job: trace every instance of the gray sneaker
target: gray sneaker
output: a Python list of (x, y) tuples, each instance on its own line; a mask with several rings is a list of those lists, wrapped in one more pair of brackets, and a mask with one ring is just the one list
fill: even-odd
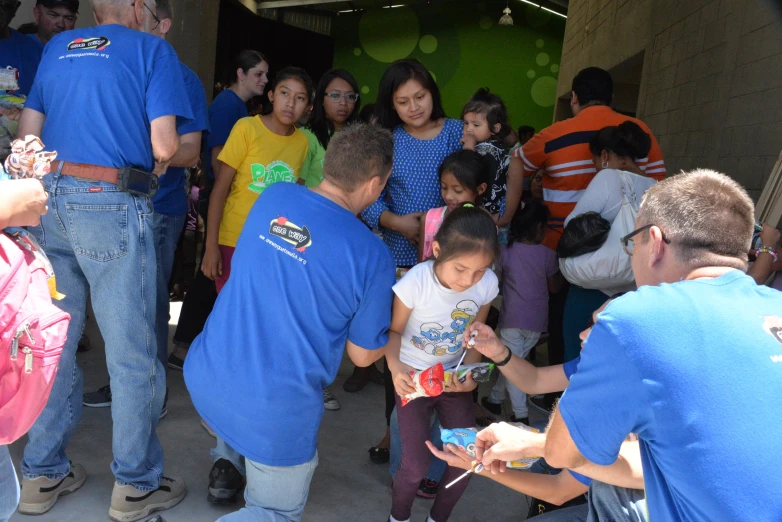
[(119, 485), (116, 481), (113, 489), (109, 514), (110, 519), (115, 522), (132, 522), (148, 517), (151, 513), (172, 508), (185, 498), (187, 491), (183, 477), (162, 477), (158, 490), (150, 491), (141, 491), (130, 485)]
[(21, 485), (21, 496), (18, 511), (26, 515), (40, 515), (49, 511), (57, 501), (59, 497), (67, 495), (79, 489), (87, 479), (86, 469), (81, 464), (71, 464), (71, 469), (68, 475), (58, 480), (52, 480), (42, 476), (35, 479), (23, 479)]
[(338, 400), (332, 393), (328, 388), (323, 388), (324, 406), (326, 410), (334, 411), (340, 409), (340, 404)]

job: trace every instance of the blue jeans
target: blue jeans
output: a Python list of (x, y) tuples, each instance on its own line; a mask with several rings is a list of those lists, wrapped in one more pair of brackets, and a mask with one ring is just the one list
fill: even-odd
[(311, 480), (318, 463), (318, 457), (317, 452), (312, 460), (304, 464), (288, 467), (277, 467), (264, 465), (247, 459), (247, 485), (245, 489), (245, 495), (246, 506), (238, 511), (220, 518), (217, 522), (297, 522), (301, 520), (308, 496)]
[(108, 183), (83, 181), (54, 172), (43, 179), (49, 195), (49, 212), (42, 217), (41, 224), (31, 229), (52, 262), (57, 278), (58, 290), (67, 296), (57, 305), (72, 316), (67, 339), (60, 360), (57, 375), (47, 405), (29, 432), (22, 465), (23, 478), (32, 479), (43, 476), (57, 481), (69, 474), (70, 464), (65, 449), (81, 418), (83, 377), (75, 357), (78, 341), (84, 324), (88, 292), (106, 347), (106, 360), (112, 388), (113, 450), (112, 470), (118, 483), (129, 484), (146, 491), (157, 489), (163, 470), (163, 450), (155, 431), (165, 394), (165, 372), (158, 358), (154, 327), (157, 266), (152, 221), (152, 205), (149, 198), (134, 196)]
[(168, 215), (155, 212), (152, 217), (152, 225), (154, 233), (157, 256), (157, 287), (156, 310), (156, 336), (158, 351), (158, 357), (164, 369), (167, 368), (170, 303), (169, 299), (168, 284), (173, 267), (175, 254), (178, 242), (184, 227), (187, 214), (175, 215)]
[(229, 445), (218, 434), (216, 437), (216, 447), (209, 451), (214, 463), (221, 459), (225, 459), (231, 462), (241, 474), (246, 476), (246, 467), (245, 458)]
[[(402, 455), (402, 451), (397, 412), (395, 407), (390, 418), (390, 454), (389, 471), (393, 479), (399, 467)], [(447, 465), (444, 461), (432, 456), (431, 464), (425, 478), (439, 483), (445, 470)], [(435, 421), (432, 426), (430, 437), (431, 442), (439, 449), (442, 450), (442, 443), (440, 433), (440, 424), (439, 420), (435, 415)]]
[(646, 500), (644, 491), (624, 488), (610, 485), (594, 480), (589, 487), (588, 498), (588, 503), (553, 511), (536, 517), (536, 521), (545, 522), (598, 522), (602, 521), (621, 522), (648, 522)]
[(16, 510), (20, 496), (20, 490), (18, 480), (8, 448), (8, 446), (0, 446), (0, 522), (7, 522), (11, 516)]

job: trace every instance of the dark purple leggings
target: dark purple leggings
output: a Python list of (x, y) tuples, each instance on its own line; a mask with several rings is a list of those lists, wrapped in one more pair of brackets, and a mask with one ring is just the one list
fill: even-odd
[[(391, 515), (397, 520), (406, 520), (410, 517), (412, 507), (420, 481), (425, 477), (429, 468), (432, 455), (425, 443), (429, 439), (431, 427), (430, 423), (433, 411), (437, 412), (442, 427), (449, 429), (463, 428), (475, 426), (474, 408), (471, 393), (445, 393), (437, 397), (412, 399), (405, 407), (401, 406), (400, 397), (395, 393), (397, 411), (402, 447), (402, 456), (400, 466), (393, 482)], [(431, 510), (430, 515), (435, 522), (446, 522), (451, 512), (468, 485), (469, 477), (458, 482), (450, 488), (446, 489), (446, 485), (463, 473), (463, 470), (448, 466), (442, 477), (438, 493)]]

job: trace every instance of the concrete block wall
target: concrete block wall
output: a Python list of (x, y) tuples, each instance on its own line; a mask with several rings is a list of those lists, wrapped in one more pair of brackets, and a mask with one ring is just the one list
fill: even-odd
[(642, 50), (645, 55), (637, 113), (651, 128), (660, 142), (669, 172), (698, 167), (712, 168), (727, 173), (743, 184), (756, 201), (782, 148), (782, 13), (771, 0), (571, 0), (557, 94), (565, 95), (575, 74), (583, 67), (594, 65), (609, 69)]

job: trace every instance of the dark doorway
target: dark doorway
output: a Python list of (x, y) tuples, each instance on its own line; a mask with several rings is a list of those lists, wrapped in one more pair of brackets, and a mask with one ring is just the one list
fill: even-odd
[(236, 0), (221, 0), (220, 4), (215, 65), (215, 82), (226, 83), (230, 75), (231, 62), (234, 56), (244, 49), (258, 50), (268, 58), (270, 65), (270, 80), (275, 72), (290, 64), (305, 69), (316, 84), (322, 74), (332, 67), (334, 45), (333, 38), (284, 24), (258, 16)]

